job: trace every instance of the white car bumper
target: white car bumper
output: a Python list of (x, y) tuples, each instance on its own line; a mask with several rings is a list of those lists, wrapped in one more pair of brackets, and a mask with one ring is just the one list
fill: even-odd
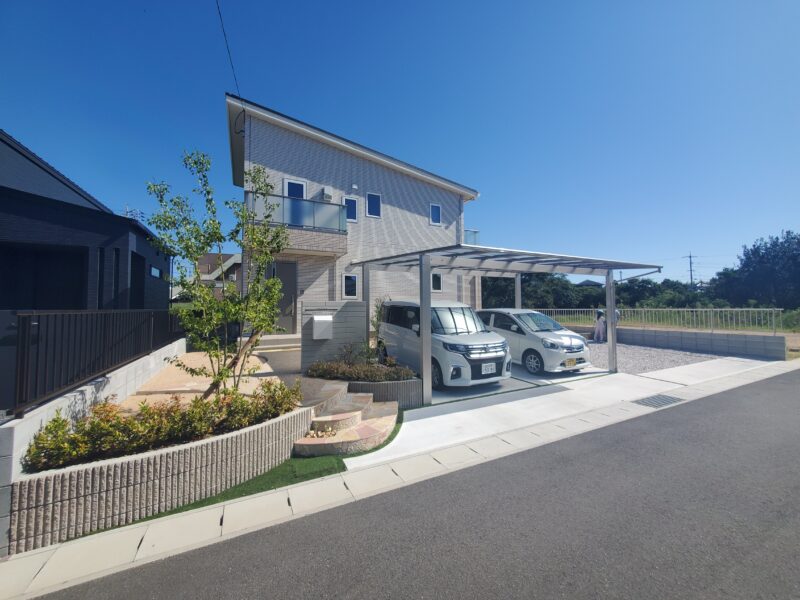
[(561, 349), (557, 350), (545, 350), (542, 356), (544, 363), (544, 370), (548, 372), (559, 372), (579, 370), (591, 366), (588, 350), (584, 346), (584, 350), (577, 352), (567, 352)]
[[(436, 357), (442, 371), (443, 381), (446, 386), (461, 387), (497, 382), (511, 377), (511, 355), (507, 352), (504, 356), (493, 359), (479, 360), (468, 360), (464, 355), (452, 352), (447, 352), (440, 358)], [(483, 363), (495, 363), (495, 374), (483, 373)]]

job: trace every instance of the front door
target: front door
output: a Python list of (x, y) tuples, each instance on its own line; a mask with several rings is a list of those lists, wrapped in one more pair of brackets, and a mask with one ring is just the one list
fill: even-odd
[(283, 330), (281, 333), (296, 334), (296, 313), (297, 291), (297, 263), (293, 262), (284, 262), (276, 261), (273, 266), (273, 275), (280, 279), (282, 286), (282, 296), (279, 302), (279, 315), (277, 321), (277, 325)]

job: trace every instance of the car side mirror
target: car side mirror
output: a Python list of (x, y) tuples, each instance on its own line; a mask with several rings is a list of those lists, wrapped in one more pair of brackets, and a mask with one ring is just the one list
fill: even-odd
[(511, 331), (514, 332), (519, 332), (519, 328), (516, 324), (512, 324), (510, 328)]
[(420, 328), (419, 324), (415, 324), (412, 324), (411, 328), (419, 337), (420, 333)]

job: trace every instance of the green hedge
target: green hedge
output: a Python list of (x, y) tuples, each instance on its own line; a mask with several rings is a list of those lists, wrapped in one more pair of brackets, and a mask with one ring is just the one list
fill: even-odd
[(392, 364), (385, 365), (377, 363), (352, 363), (341, 360), (333, 361), (317, 362), (310, 365), (307, 371), (309, 377), (350, 381), (360, 381), (377, 382), (411, 380), (415, 375), (412, 370), (405, 367)]
[(213, 435), (237, 430), (275, 418), (294, 409), (302, 399), (299, 383), (290, 389), (282, 382), (268, 380), (261, 383), (251, 396), (245, 396), (236, 391), (222, 391), (213, 398), (205, 399), (196, 396), (187, 407), (182, 407), (176, 395), (170, 401), (152, 404), (142, 403), (138, 415), (122, 415), (117, 404), (106, 402), (95, 405), (88, 416), (74, 423), (58, 414), (35, 435), (23, 459), (23, 467), (26, 472), (35, 472), (104, 459), (138, 453), (167, 446), (201, 439)]

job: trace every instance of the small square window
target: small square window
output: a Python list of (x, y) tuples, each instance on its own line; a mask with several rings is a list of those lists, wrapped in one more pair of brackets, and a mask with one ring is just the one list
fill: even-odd
[(437, 204), (430, 204), (430, 225), (441, 225), (441, 206)]
[(302, 181), (284, 179), (284, 196), (292, 198), (305, 199), (306, 195), (306, 183)]
[(151, 265), (150, 270), (150, 275), (155, 278), (161, 279), (163, 274), (161, 269), (157, 267)]
[(381, 216), (381, 195), (373, 193), (367, 193), (367, 203), (366, 212), (367, 216), (371, 217), (380, 218)]
[(431, 288), (433, 292), (442, 292), (442, 275), (438, 273), (431, 273)]
[(344, 198), (344, 202), (346, 213), (346, 218), (348, 222), (357, 222), (357, 198)]
[(358, 294), (357, 295), (358, 277), (356, 274), (343, 274), (342, 298), (351, 299), (357, 298)]

